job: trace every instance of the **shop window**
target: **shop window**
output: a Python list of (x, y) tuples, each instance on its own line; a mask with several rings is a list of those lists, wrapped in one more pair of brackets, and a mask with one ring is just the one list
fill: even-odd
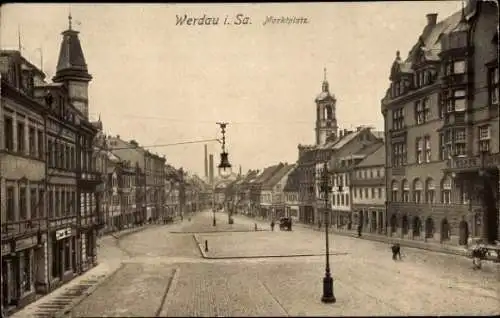
[(64, 245), (64, 260), (65, 258), (64, 265), (64, 271), (69, 271), (71, 268), (71, 261), (70, 244), (69, 239), (66, 239)]
[(24, 261), (24, 265), (22, 283), (24, 293), (25, 292), (29, 292), (31, 289), (31, 281), (32, 277), (31, 272), (32, 266), (31, 255), (30, 250), (26, 250), (23, 255)]

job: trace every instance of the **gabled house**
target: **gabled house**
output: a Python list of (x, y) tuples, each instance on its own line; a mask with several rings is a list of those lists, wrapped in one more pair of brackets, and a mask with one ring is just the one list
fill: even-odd
[(290, 217), (295, 220), (303, 220), (299, 213), (299, 204), (300, 206), (299, 197), (299, 181), (300, 183), (299, 175), (297, 169), (297, 165), (295, 164), (288, 175), (285, 185), (283, 189), (285, 201), (285, 216)]
[(266, 217), (268, 208), (271, 202), (270, 197), (263, 198), (261, 190), (264, 183), (272, 177), (277, 170), (281, 169), (284, 164), (279, 164), (268, 167), (263, 170), (261, 174), (251, 181), (251, 194), (250, 192), (251, 200), (251, 210), (254, 215), (258, 215), (262, 217)]
[(263, 183), (261, 190), (261, 206), (267, 208), (267, 213), (266, 218), (277, 219), (285, 216), (285, 207), (284, 188), (289, 173), (294, 167), (294, 165), (284, 164), (280, 164), (271, 177)]

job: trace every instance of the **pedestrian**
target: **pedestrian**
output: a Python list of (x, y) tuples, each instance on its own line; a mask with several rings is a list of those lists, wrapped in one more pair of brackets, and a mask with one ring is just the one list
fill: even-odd
[(394, 243), (391, 248), (392, 252), (392, 258), (393, 260), (397, 260), (398, 257), (400, 261), (401, 259), (401, 248), (399, 243)]
[(271, 222), (271, 230), (274, 231), (274, 229), (275, 223), (273, 219)]
[(475, 244), (472, 248), (472, 250), (473, 268), (474, 270), (481, 269), (482, 265), (482, 260), (486, 258), (488, 251), (483, 245), (481, 240), (477, 240)]
[(358, 234), (358, 237), (361, 237), (362, 233), (362, 224), (360, 224), (362, 223), (358, 224), (357, 230)]
[(258, 230), (257, 225), (257, 223), (254, 223), (254, 228), (256, 232)]

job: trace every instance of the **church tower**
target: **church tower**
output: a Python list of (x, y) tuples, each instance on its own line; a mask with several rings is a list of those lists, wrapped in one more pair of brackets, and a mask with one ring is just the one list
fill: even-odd
[(327, 140), (335, 140), (337, 136), (338, 129), (336, 117), (336, 100), (334, 95), (329, 93), (329, 86), (328, 82), (326, 78), (326, 67), (324, 70), (324, 80), (322, 84), (322, 91), (315, 100), (316, 106), (316, 145), (320, 145), (324, 144)]
[(61, 45), (55, 76), (53, 78), (53, 82), (58, 83), (64, 83), (68, 87), (69, 93), (69, 102), (84, 115), (87, 120), (89, 115), (88, 106), (88, 87), (92, 77), (88, 72), (87, 66), (78, 35), (78, 31), (72, 29), (72, 17), (70, 13), (68, 17), (69, 21), (69, 25), (68, 29), (62, 32), (63, 38)]

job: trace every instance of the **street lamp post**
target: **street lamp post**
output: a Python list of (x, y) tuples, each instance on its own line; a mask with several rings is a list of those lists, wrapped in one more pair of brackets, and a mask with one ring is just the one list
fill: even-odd
[[(226, 147), (226, 138), (225, 136), (226, 130), (225, 130), (228, 124), (227, 122), (217, 122), (217, 125), (219, 125), (221, 130), (222, 138), (220, 141), (222, 149), (220, 156), (220, 162), (218, 168), (219, 175), (222, 179), (226, 179), (231, 176), (232, 170), (232, 166), (229, 161), (228, 156), (229, 155), (226, 150), (225, 145)], [(213, 187), (213, 196), (212, 200), (213, 204), (213, 226), (216, 226), (215, 205), (215, 193), (217, 182)]]
[(325, 226), (326, 248), (326, 262), (325, 275), (323, 279), (323, 293), (321, 301), (325, 303), (335, 303), (336, 301), (333, 290), (333, 279), (331, 275), (330, 265), (329, 258), (329, 235), (328, 230), (329, 226), (328, 209), (328, 197), (331, 190), (329, 183), (328, 166), (327, 161), (324, 164), (323, 178), (321, 186), (321, 189), (324, 194), (325, 206), (325, 210), (324, 214), (325, 218)]

